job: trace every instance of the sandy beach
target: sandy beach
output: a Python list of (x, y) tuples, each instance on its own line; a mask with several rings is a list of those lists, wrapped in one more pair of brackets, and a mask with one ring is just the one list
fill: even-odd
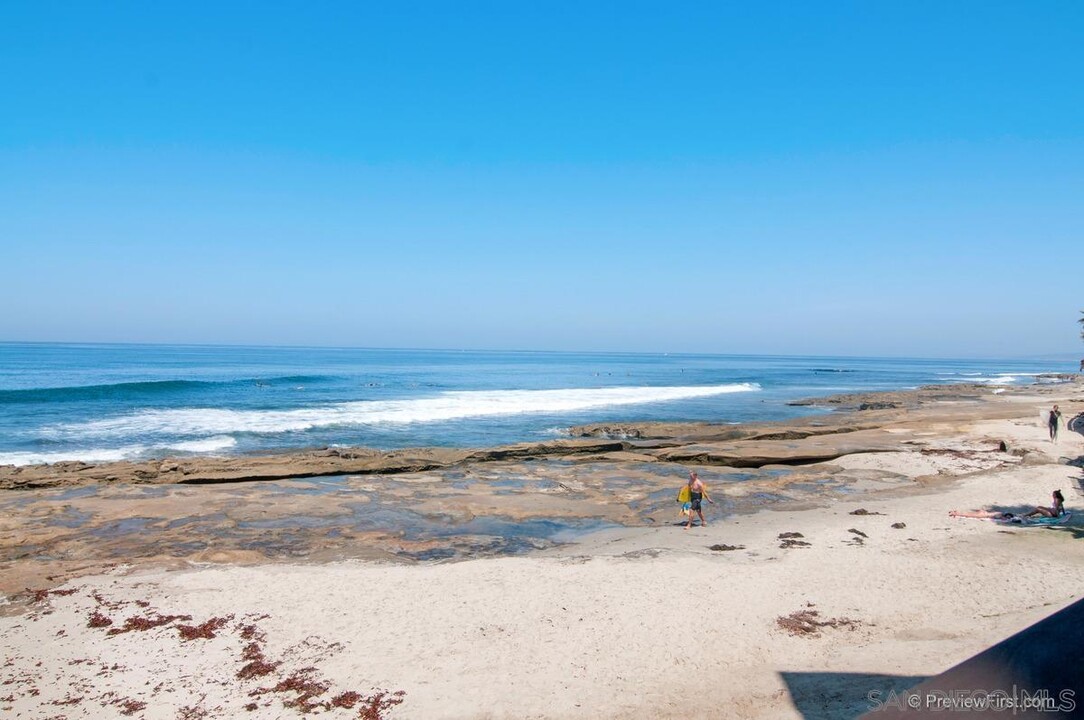
[[(284, 718), (300, 716), (390, 718), (851, 718), (871, 708), (869, 693), (909, 688), (1069, 604), (1084, 594), (1084, 557), (1077, 546), (1084, 527), (1084, 436), (1065, 430), (1051, 443), (1037, 413), (1059, 402), (1066, 420), (1084, 411), (1084, 382), (1072, 381), (1021, 387), (942, 388), (838, 399), (838, 411), (777, 426), (623, 426), (580, 428), (558, 450), (438, 458), (421, 468), (408, 464), (351, 475), (326, 493), (312, 480), (201, 483), (197, 468), (186, 485), (165, 462), (165, 478), (116, 467), (23, 470), (33, 489), (5, 491), (0, 532), (6, 598), (0, 619), (0, 713), (12, 718)], [(949, 518), (949, 510), (994, 507), (1017, 511), (1048, 504), (1053, 489), (1061, 489), (1074, 516), (1062, 527), (1005, 526), (986, 520)], [(517, 548), (445, 528), (496, 517), (507, 523), (566, 522), (578, 532)], [(708, 527), (682, 528), (671, 496), (692, 468), (708, 479), (715, 506), (708, 506)], [(416, 537), (375, 521), (358, 531), (359, 508), (389, 503), (444, 525)], [(147, 520), (131, 532), (117, 530), (124, 518)], [(294, 525), (275, 523), (294, 514), (315, 519)]]

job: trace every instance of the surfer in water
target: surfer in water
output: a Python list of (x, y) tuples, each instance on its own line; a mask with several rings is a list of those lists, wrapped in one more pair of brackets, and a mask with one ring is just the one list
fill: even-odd
[(702, 510), (702, 500), (706, 500), (713, 505), (714, 501), (708, 496), (707, 489), (703, 482), (699, 480), (697, 473), (693, 470), (690, 474), (687, 486), (689, 491), (689, 499), (691, 506), (687, 522), (685, 526), (686, 531), (692, 526), (694, 512), (699, 516), (701, 527), (706, 526), (706, 522)]
[(1061, 413), (1057, 404), (1055, 404), (1049, 414), (1048, 420), (1050, 439), (1053, 442), (1057, 440), (1059, 421), (1061, 417)]

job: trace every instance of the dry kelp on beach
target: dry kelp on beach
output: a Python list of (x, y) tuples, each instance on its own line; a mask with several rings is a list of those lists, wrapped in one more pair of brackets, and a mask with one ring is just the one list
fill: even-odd
[[(136, 641), (148, 657), (157, 654), (173, 656), (172, 662), (182, 661), (184, 656), (201, 653), (200, 644), (214, 641), (231, 649), (239, 668), (234, 675), (237, 682), (254, 684), (244, 693), (244, 707), (233, 708), (233, 713), (277, 706), (299, 713), (349, 711), (349, 715), (338, 716), (381, 720), (390, 708), (403, 703), (404, 691), (373, 690), (365, 694), (352, 689), (334, 689), (334, 683), (322, 677), (317, 664), (343, 649), (340, 643), (306, 641), (309, 647), (316, 648), (315, 658), (306, 656), (307, 664), (300, 666), (286, 658), (268, 659), (265, 653), (268, 634), (257, 625), (269, 616), (248, 614), (236, 622), (233, 615), (211, 617), (201, 622), (189, 624), (193, 617), (186, 613), (161, 613), (148, 600), (114, 600), (81, 587), (56, 591), (29, 591), (38, 611), (27, 616), (25, 622), (34, 623), (55, 612), (49, 603), (60, 597), (69, 605), (89, 607), (88, 629), (104, 633), (101, 637), (110, 638), (134, 632), (147, 636)], [(68, 696), (52, 702), (55, 706), (74, 705), (115, 708), (123, 715), (135, 714), (151, 704), (160, 705), (169, 694), (171, 679), (167, 678), (135, 697), (122, 697), (115, 694)], [(10, 697), (0, 698), (0, 702), (13, 703), (22, 696), (38, 694), (38, 685), (51, 682), (40, 661), (15, 684), (13, 680), (4, 684), (13, 687)], [(141, 669), (114, 664), (98, 672), (116, 680)], [(207, 717), (209, 709), (198, 704), (181, 708), (182, 717)], [(73, 662), (77, 664), (97, 665), (99, 660), (85, 658)], [(175, 629), (177, 633), (161, 634), (152, 631), (166, 628)], [(216, 706), (214, 716), (219, 718), (228, 708)], [(136, 614), (128, 614), (133, 607), (140, 611)]]
[(777, 625), (791, 635), (805, 637), (811, 637), (820, 635), (823, 628), (846, 628), (852, 631), (861, 625), (859, 621), (847, 618), (821, 618), (820, 613), (809, 604), (805, 609), (796, 611), (788, 615), (777, 618)]

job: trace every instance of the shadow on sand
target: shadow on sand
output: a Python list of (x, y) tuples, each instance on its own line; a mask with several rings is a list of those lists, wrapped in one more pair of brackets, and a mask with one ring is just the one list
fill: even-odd
[[(956, 715), (945, 703), (949, 703), (968, 717), (1005, 717), (1084, 718), (1084, 683), (1081, 669), (1084, 665), (1084, 598), (1070, 605), (933, 678), (835, 673), (783, 673), (782, 677), (790, 690), (794, 704), (804, 718), (850, 720), (860, 716), (868, 720), (889, 720), (906, 717), (941, 717)], [(1000, 703), (1000, 709), (983, 709), (974, 703)]]
[(804, 672), (781, 672), (780, 676), (788, 688), (793, 703), (802, 717), (808, 720), (854, 720), (870, 710), (874, 703), (870, 698), (887, 698), (896, 695), (902, 696), (905, 692), (929, 678), (922, 676), (902, 676), (856, 673)]
[[(965, 717), (1039, 717), (1051, 719), (1084, 718), (1084, 599), (1079, 599), (1070, 605), (933, 678), (854, 673), (781, 673), (796, 708), (805, 720), (890, 720), (901, 718), (954, 716), (958, 710)], [(1000, 709), (976, 706), (984, 702), (1000, 704)], [(955, 711), (945, 704), (954, 704)]]

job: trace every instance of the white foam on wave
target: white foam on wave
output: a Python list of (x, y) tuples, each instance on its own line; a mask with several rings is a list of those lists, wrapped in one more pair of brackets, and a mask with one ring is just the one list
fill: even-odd
[(125, 447), (108, 449), (104, 448), (46, 452), (14, 452), (0, 453), (0, 465), (34, 465), (73, 461), (94, 462), (110, 462), (124, 460), (139, 456), (146, 451), (146, 446), (127, 446)]
[(232, 437), (223, 435), (198, 440), (170, 443), (164, 449), (192, 453), (208, 453), (231, 448), (237, 444), (236, 440)]
[(1020, 374), (1002, 374), (992, 377), (980, 377), (970, 378), (967, 382), (979, 384), (1008, 385), (1017, 383), (1020, 379)]
[(170, 443), (157, 446), (137, 445), (128, 445), (115, 448), (96, 448), (46, 452), (18, 452), (0, 453), (0, 465), (32, 465), (74, 461), (91, 462), (96, 463), (138, 459), (151, 456), (159, 456), (164, 453), (173, 452), (200, 454), (212, 453), (230, 448), (236, 445), (236, 440), (228, 436), (220, 436), (196, 440)]
[(46, 431), (49, 436), (61, 438), (135, 437), (156, 434), (188, 436), (224, 435), (237, 432), (266, 433), (298, 432), (320, 427), (421, 423), (493, 416), (563, 413), (620, 406), (674, 401), (761, 390), (755, 382), (708, 386), (624, 387), (589, 389), (469, 391), (446, 392), (434, 397), (405, 400), (351, 402), (319, 407), (284, 410), (258, 410), (190, 409), (150, 410), (91, 422), (53, 426)]
[(965, 372), (959, 373), (958, 376), (962, 376), (966, 378), (961, 380), (953, 380), (957, 383), (990, 384), (997, 385), (1010, 385), (1022, 382), (1034, 381), (1041, 373), (1033, 372), (1017, 372), (1009, 371), (983, 376), (983, 373)]

